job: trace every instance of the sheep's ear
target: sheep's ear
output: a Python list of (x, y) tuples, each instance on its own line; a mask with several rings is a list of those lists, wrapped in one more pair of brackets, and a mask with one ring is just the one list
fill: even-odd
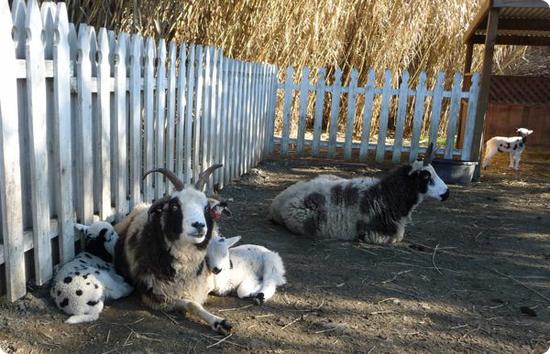
[(241, 238), (241, 236), (236, 236), (234, 237), (233, 237), (226, 239), (228, 249), (230, 247), (231, 247), (238, 242)]
[(89, 226), (77, 223), (75, 223), (74, 226), (77, 230), (84, 232), (88, 230), (89, 228)]

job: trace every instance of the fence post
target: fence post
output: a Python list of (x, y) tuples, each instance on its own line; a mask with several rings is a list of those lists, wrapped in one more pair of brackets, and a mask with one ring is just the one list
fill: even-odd
[(71, 166), (71, 144), (72, 138), (71, 123), (71, 92), (70, 87), (71, 71), (66, 69), (71, 67), (69, 41), (69, 25), (65, 3), (58, 3), (55, 24), (57, 36), (53, 44), (54, 76), (54, 129), (53, 133), (54, 139), (54, 160), (53, 173), (57, 197), (56, 211), (58, 218), (60, 261), (63, 264), (74, 258), (75, 251), (74, 238), (74, 227), (73, 223), (74, 213), (72, 186), (73, 172)]
[(2, 225), (3, 244), (5, 267), (7, 294), (8, 300), (13, 301), (25, 295), (26, 287), (21, 194), (21, 187), (18, 114), (17, 86), (15, 73), (13, 69), (16, 65), (15, 48), (12, 36), (12, 20), (10, 14), (8, 2), (4, 0), (0, 0), (0, 49), (2, 53), (0, 57), (0, 76), (2, 80), (0, 87), (0, 171), (0, 206)]
[(409, 96), (409, 80), (410, 76), (408, 71), (404, 71), (401, 77), (401, 84), (399, 90), (397, 115), (397, 119), (395, 125), (395, 132), (393, 152), (392, 161), (394, 163), (399, 163), (401, 159), (403, 136), (406, 119)]
[(478, 98), (480, 82), (480, 73), (473, 73), (470, 89), (468, 96), (468, 104), (467, 119), (465, 131), (465, 135), (461, 159), (465, 161), (471, 161), (471, 147), (473, 139), (473, 132), (476, 109), (477, 109)]
[(370, 69), (368, 73), (368, 80), (367, 84), (365, 88), (365, 97), (363, 115), (362, 130), (360, 150), (359, 154), (359, 158), (362, 162), (366, 160), (368, 154), (370, 137), (371, 123), (373, 107), (374, 94), (375, 86), (375, 73), (373, 69)]
[(418, 155), (420, 139), (422, 124), (422, 120), (424, 113), (426, 90), (426, 82), (427, 78), (425, 72), (420, 72), (419, 79), (417, 85), (415, 99), (414, 113), (413, 120), (413, 128), (411, 140), (411, 146), (409, 158), (409, 163), (415, 161)]
[(328, 158), (334, 158), (336, 154), (336, 149), (338, 128), (338, 124), (340, 108), (340, 104), (342, 85), (341, 79), (342, 77), (342, 71), (340, 68), (336, 68), (335, 75), (335, 79), (331, 91), (332, 95), (331, 100), (330, 123), (329, 130), (329, 135)]
[(50, 213), (49, 208), (47, 138), (46, 105), (46, 91), (44, 53), (44, 49), (41, 37), (43, 29), (41, 15), (36, 0), (30, 0), (28, 6), (29, 10), (26, 25), (27, 34), (26, 53), (27, 84), (28, 122), (30, 150), (31, 195), (32, 203), (33, 243), (36, 284), (41, 285), (51, 278), (53, 269), (49, 231), (50, 225), (49, 221)]
[(447, 137), (446, 142), (445, 153), (444, 157), (447, 159), (451, 159), (453, 155), (453, 151), (455, 147), (455, 137), (457, 126), (458, 117), (461, 99), (462, 89), (461, 91), (462, 75), (457, 71), (454, 76), (451, 94), (451, 99), (450, 110), (447, 128)]
[[(154, 168), (164, 167), (156, 163), (155, 149), (159, 147), (156, 146), (155, 131), (155, 61), (156, 57), (155, 42), (152, 37), (147, 37), (145, 41), (145, 46), (143, 55), (144, 59), (144, 85), (143, 89), (144, 107), (144, 127), (143, 138), (144, 142), (143, 149), (144, 157), (143, 161), (144, 165), (144, 171), (148, 171)], [(143, 198), (145, 202), (150, 202), (154, 199), (157, 200), (162, 194), (160, 184), (156, 182), (163, 177), (159, 174), (155, 174), (147, 177), (143, 180)], [(153, 191), (153, 180), (155, 180), (155, 187)]]
[(380, 116), (378, 122), (379, 128), (377, 141), (376, 156), (376, 161), (381, 163), (384, 159), (385, 151), (385, 142), (387, 131), (388, 120), (389, 116), (390, 102), (392, 95), (392, 74), (390, 70), (386, 70), (384, 76), (384, 85), (382, 91), (382, 96), (381, 109)]
[(344, 150), (344, 157), (347, 161), (351, 159), (352, 151), (353, 133), (355, 121), (356, 106), (357, 86), (358, 77), (359, 75), (356, 69), (352, 69), (350, 82), (349, 86), (347, 107), (346, 132)]

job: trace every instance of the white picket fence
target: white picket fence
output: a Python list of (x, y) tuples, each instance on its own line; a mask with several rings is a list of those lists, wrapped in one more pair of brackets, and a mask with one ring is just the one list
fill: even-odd
[[(375, 161), (383, 161), (387, 152), (391, 152), (391, 160), (395, 163), (399, 163), (404, 152), (409, 154), (409, 161), (414, 161), (432, 141), (436, 144), (443, 114), (447, 114), (447, 126), (442, 128), (446, 137), (444, 146), (437, 151), (446, 158), (458, 157), (469, 162), (471, 158), (471, 147), (479, 86), (479, 73), (472, 75), (470, 89), (462, 92), (462, 75), (458, 72), (454, 75), (451, 90), (445, 90), (445, 73), (439, 73), (432, 88), (427, 89), (427, 76), (425, 72), (421, 72), (418, 78), (416, 88), (410, 87), (408, 71), (401, 74), (399, 87), (392, 87), (392, 73), (389, 69), (384, 72), (382, 87), (376, 87), (374, 69), (369, 70), (367, 84), (363, 87), (358, 87), (358, 72), (353, 68), (348, 86), (342, 86), (342, 70), (336, 68), (332, 85), (326, 85), (326, 69), (320, 69), (315, 84), (311, 82), (310, 69), (306, 67), (302, 69), (300, 82), (296, 83), (294, 79), (295, 69), (289, 66), (286, 70), (285, 80), (279, 83), (278, 87), (282, 92), (282, 132), (275, 135), (269, 143), (268, 152), (273, 153), (274, 145), (278, 145), (281, 157), (286, 157), (291, 149), (299, 156), (304, 156), (305, 146), (311, 146), (310, 152), (312, 156), (319, 156), (321, 148), (326, 148), (328, 158), (336, 158), (338, 148), (343, 148), (343, 158), (351, 159), (353, 153), (358, 151), (359, 161), (366, 161), (369, 151), (375, 152)], [(463, 148), (456, 148), (456, 142), (461, 102), (468, 103), (463, 110), (467, 117), (464, 133)], [(395, 118), (394, 138), (388, 142), (388, 125), (393, 98), (397, 107)], [(331, 94), (328, 129), (323, 133), (322, 125), (326, 102), (325, 97), (327, 93)], [(360, 118), (362, 127), (360, 140), (353, 142), (355, 120)], [(378, 95), (380, 100), (379, 119), (373, 120), (374, 102)], [(343, 138), (338, 139), (339, 129), (339, 117), (345, 113)], [(412, 133), (409, 139), (404, 140), (404, 132), (407, 124), (412, 124)], [(427, 126), (428, 138), (421, 146), (421, 136), (423, 125)], [(341, 101), (342, 95), (347, 95), (346, 111), (342, 112)], [(310, 98), (315, 101), (311, 114), (308, 110)], [(449, 101), (448, 110), (442, 110), (445, 99)], [(313, 129), (306, 131), (308, 120)], [(360, 106), (358, 98), (360, 94), (364, 96)], [(371, 135), (377, 138), (374, 142), (370, 142)], [(291, 135), (291, 126), (296, 127)], [(430, 107), (431, 111), (427, 112), (426, 107)], [(298, 104), (293, 104), (294, 98)], [(378, 122), (377, 127), (373, 121)]]
[[(62, 264), (74, 257), (75, 245), (74, 221), (89, 223), (95, 219), (118, 220), (138, 202), (152, 200), (171, 190), (160, 174), (142, 181), (143, 172), (154, 167), (168, 167), (190, 184), (201, 170), (215, 163), (223, 163), (224, 167), (216, 172), (208, 188), (216, 184), (222, 186), (246, 172), (263, 158), (267, 142), (271, 136), (277, 86), (276, 68), (271, 65), (234, 60), (225, 57), (220, 49), (141, 37), (137, 34), (115, 33), (102, 28), (98, 31), (83, 24), (76, 29), (68, 20), (65, 4), (44, 2), (40, 9), (36, 0), (14, 0), (10, 11), (8, 0), (0, 0), (0, 217), (2, 235), (0, 242), (0, 287), (11, 301), (25, 295), (27, 278), (33, 273), (36, 284), (43, 284), (51, 278), (56, 254)], [(26, 268), (24, 252), (33, 250), (34, 272)]]

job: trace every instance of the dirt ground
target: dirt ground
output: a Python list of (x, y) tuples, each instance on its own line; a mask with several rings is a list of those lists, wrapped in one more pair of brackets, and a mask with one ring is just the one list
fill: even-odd
[(229, 297), (212, 297), (207, 308), (226, 317), (236, 325), (233, 334), (222, 342), (223, 336), (212, 333), (205, 325), (178, 315), (147, 310), (135, 296), (109, 304), (97, 322), (78, 325), (63, 324), (65, 317), (48, 299), (46, 288), (34, 288), (22, 301), (0, 305), (0, 348), (7, 352), (102, 353), (273, 352), (358, 352), (369, 353), (392, 352), (477, 352), (544, 353), (550, 345), (550, 163), (533, 159), (522, 161), (521, 172), (507, 170), (505, 156), (499, 156), (497, 163), (484, 174), (481, 182), (463, 186), (451, 186), (451, 197), (447, 202), (425, 201), (413, 215), (413, 222), (406, 230), (405, 242), (392, 246), (377, 246), (335, 242), (316, 242), (296, 236), (267, 220), (268, 206), (277, 193), (296, 181), (328, 173), (348, 177), (381, 174), (381, 169), (363, 165), (309, 160), (267, 161), (237, 183), (224, 189), (222, 196), (233, 199), (231, 205), (234, 216), (221, 224), (225, 236), (242, 235), (245, 243), (261, 244), (279, 252), (286, 263), (288, 284), (280, 289), (273, 299), (261, 308), (246, 301)]

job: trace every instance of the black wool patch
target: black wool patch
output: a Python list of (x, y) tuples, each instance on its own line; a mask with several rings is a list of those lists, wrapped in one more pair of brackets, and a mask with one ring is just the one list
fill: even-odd
[(76, 294), (77, 296), (81, 296), (83, 294), (82, 290), (76, 290)]
[(91, 255), (90, 255), (86, 253), (83, 255), (87, 258), (92, 259)]
[(57, 296), (60, 296), (61, 295), (61, 291), (58, 290), (57, 292)]
[(79, 276), (81, 273), (77, 271), (77, 272), (74, 273), (76, 274), (74, 275)]
[(84, 264), (89, 264), (84, 260), (81, 259), (78, 261)]
[(100, 287), (96, 284), (94, 284), (94, 288), (97, 289)]
[(96, 274), (98, 274), (99, 276), (100, 272), (96, 270), (95, 273)]
[(96, 305), (100, 302), (98, 301), (89, 301), (88, 300), (87, 305), (91, 306), (95, 306)]
[(62, 308), (66, 307), (69, 303), (69, 302), (68, 298), (64, 298), (59, 304), (60, 307)]
[(64, 279), (64, 283), (69, 284), (67, 283), (71, 283), (72, 279), (72, 277), (65, 277)]

